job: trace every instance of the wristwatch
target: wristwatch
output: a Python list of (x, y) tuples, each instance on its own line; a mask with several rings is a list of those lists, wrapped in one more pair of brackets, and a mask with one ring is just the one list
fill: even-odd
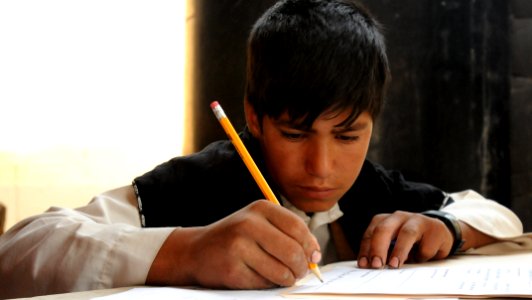
[(465, 242), (462, 238), (462, 233), (460, 225), (457, 218), (453, 215), (444, 211), (436, 210), (428, 210), (420, 214), (437, 219), (443, 222), (446, 226), (451, 232), (453, 234), (454, 240), (452, 247), (449, 253), (449, 256), (456, 254)]

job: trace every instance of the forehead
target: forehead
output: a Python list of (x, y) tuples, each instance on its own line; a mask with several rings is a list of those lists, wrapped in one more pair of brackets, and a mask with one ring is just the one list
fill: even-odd
[(332, 127), (346, 128), (355, 126), (358, 123), (366, 123), (372, 119), (368, 111), (363, 111), (358, 113), (354, 113), (350, 110), (336, 110), (334, 111), (330, 110), (324, 112), (318, 116), (310, 123), (308, 114), (298, 118), (293, 117), (287, 112), (282, 113), (279, 117), (274, 119), (274, 122), (279, 125), (287, 126), (304, 129), (311, 129), (318, 122), (323, 122), (332, 123)]

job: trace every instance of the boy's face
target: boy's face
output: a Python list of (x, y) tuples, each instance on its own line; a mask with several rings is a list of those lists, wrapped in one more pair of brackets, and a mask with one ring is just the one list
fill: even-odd
[(248, 124), (253, 135), (259, 139), (264, 153), (267, 166), (269, 172), (281, 190), (282, 195), (298, 208), (306, 212), (315, 212), (328, 210), (345, 194), (355, 181), (359, 174), (366, 156), (371, 137), (373, 124), (371, 116), (367, 112), (363, 112), (352, 124), (340, 127), (338, 125), (347, 118), (349, 111), (338, 113), (325, 113), (319, 116), (313, 124), (311, 129), (307, 130), (291, 122), (286, 114), (277, 119), (263, 117), (261, 131), (255, 114)]

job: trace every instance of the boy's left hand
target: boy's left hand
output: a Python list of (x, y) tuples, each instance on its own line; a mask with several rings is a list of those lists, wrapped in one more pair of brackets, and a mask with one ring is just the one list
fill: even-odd
[(392, 214), (381, 214), (375, 215), (365, 232), (362, 239), (358, 256), (358, 266), (361, 268), (381, 268), (387, 266), (394, 268), (399, 268), (408, 260), (413, 260), (419, 262), (427, 261), (433, 259), (442, 259), (448, 257), (454, 241), (453, 235), (443, 222), (437, 219), (425, 216), (421, 214), (401, 211), (397, 211)]

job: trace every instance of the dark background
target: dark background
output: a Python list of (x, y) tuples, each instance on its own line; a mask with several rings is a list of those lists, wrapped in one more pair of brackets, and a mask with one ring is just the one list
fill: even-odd
[[(390, 169), (399, 169), (408, 180), (428, 182), (450, 192), (470, 188), (513, 209), (523, 220), (526, 232), (532, 229), (532, 0), (450, 0), (442, 1), (420, 0), (362, 0), (384, 26), (392, 75), (392, 81), (383, 113), (377, 121), (368, 157)], [(253, 23), (274, 1), (196, 0), (193, 18), (196, 35), (193, 87), (194, 119), (193, 149), (199, 150), (212, 141), (227, 138), (209, 108), (209, 102), (219, 100), (237, 130), (244, 127), (242, 103), (245, 80), (245, 47), (247, 35)]]

